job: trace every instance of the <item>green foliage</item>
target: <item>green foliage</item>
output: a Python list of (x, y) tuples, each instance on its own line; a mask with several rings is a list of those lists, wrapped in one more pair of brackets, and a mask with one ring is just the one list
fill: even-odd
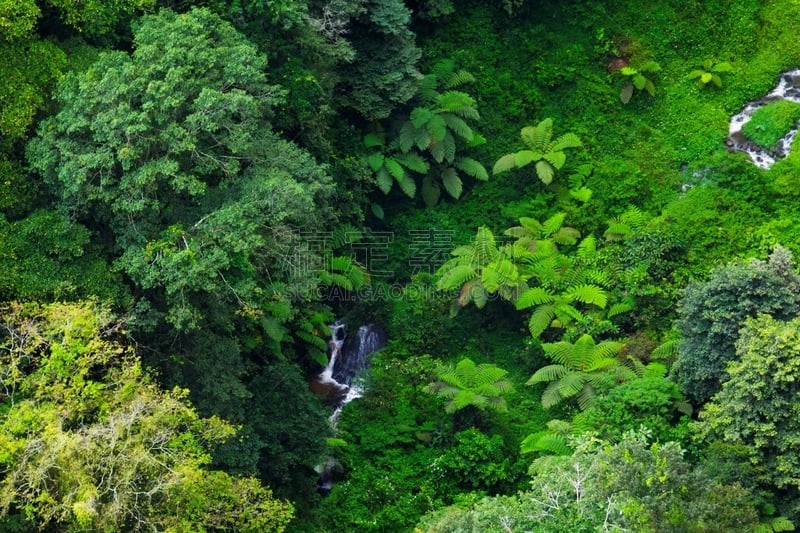
[(472, 75), (463, 70), (456, 70), (453, 60), (441, 60), (435, 64), (432, 72), (422, 77), (416, 84), (415, 106), (404, 121), (396, 136), (387, 146), (383, 136), (369, 133), (364, 140), (365, 146), (379, 149), (366, 158), (367, 164), (374, 173), (379, 188), (387, 195), (395, 180), (407, 196), (414, 198), (418, 188), (410, 172), (422, 174), (422, 181), (419, 189), (426, 206), (431, 207), (439, 202), (442, 187), (452, 198), (459, 199), (463, 190), (462, 173), (483, 181), (488, 180), (488, 174), (481, 163), (460, 153), (463, 146), (473, 146), (485, 141), (474, 132), (466, 120), (479, 120), (475, 99), (458, 89), (464, 84), (475, 81)]
[(569, 398), (575, 397), (581, 409), (586, 409), (594, 403), (597, 390), (607, 388), (619, 381), (631, 379), (635, 376), (631, 370), (622, 364), (616, 356), (623, 345), (617, 341), (603, 341), (598, 344), (590, 335), (584, 334), (574, 343), (563, 341), (555, 343), (543, 343), (542, 347), (546, 356), (555, 363), (538, 369), (527, 382), (528, 385), (547, 383), (541, 399), (543, 407), (550, 408)]
[[(211, 297), (215, 304), (226, 301), (239, 310), (268, 309), (268, 302), (279, 289), (301, 296), (316, 286), (315, 271), (298, 272), (285, 258), (302, 253), (299, 225), (312, 232), (325, 213), (314, 204), (331, 193), (330, 177), (306, 152), (274, 135), (265, 119), (271, 105), (279, 101), (280, 89), (265, 82), (265, 59), (228, 24), (206, 10), (194, 10), (181, 16), (168, 11), (144, 19), (135, 36), (136, 49), (131, 56), (118, 52), (104, 54), (87, 72), (67, 75), (59, 88), (60, 112), (42, 124), (39, 137), (30, 142), (28, 153), (31, 165), (40, 172), (63, 208), (79, 215), (92, 226), (109, 227), (114, 238), (110, 251), (119, 257), (116, 265), (133, 280), (176, 328), (186, 330), (199, 326), (204, 298)], [(269, 289), (256, 277), (270, 270), (270, 282), (290, 283)]]
[(683, 337), (679, 350), (679, 356), (672, 370), (672, 374), (686, 396), (698, 404), (702, 404), (713, 396), (727, 379), (726, 364), (736, 359), (735, 343), (739, 336), (739, 331), (746, 319), (761, 313), (768, 313), (780, 319), (794, 318), (800, 311), (799, 297), (800, 277), (795, 273), (790, 251), (778, 246), (772, 253), (768, 262), (753, 260), (747, 263), (732, 263), (715, 270), (708, 281), (701, 283), (693, 283), (687, 288), (679, 309), (680, 317), (677, 326)]
[(94, 296), (121, 304), (125, 301), (126, 292), (118, 276), (98, 254), (96, 249), (89, 244), (90, 236), (87, 228), (54, 211), (36, 211), (26, 218), (10, 223), (0, 214), (0, 298), (7, 300), (72, 300)]
[(486, 491), (495, 493), (507, 482), (512, 478), (511, 459), (506, 452), (502, 438), (498, 435), (489, 436), (474, 428), (470, 428), (455, 434), (452, 442), (444, 453), (434, 461), (431, 467), (433, 475), (439, 478), (441, 483), (447, 485), (454, 485), (453, 490), (458, 489), (470, 491)]
[(765, 149), (770, 150), (777, 146), (778, 141), (784, 137), (796, 124), (800, 118), (800, 104), (789, 100), (780, 100), (768, 103), (754, 111), (750, 119), (742, 128), (743, 134), (751, 141)]
[(592, 406), (575, 417), (574, 424), (578, 432), (593, 432), (605, 440), (617, 443), (625, 433), (645, 427), (655, 442), (680, 441), (686, 437), (685, 420), (682, 426), (678, 425), (682, 415), (691, 414), (691, 410), (685, 402), (677, 384), (668, 380), (663, 376), (653, 376), (645, 375), (613, 387), (607, 392), (597, 397)]
[(421, 54), (414, 42), (414, 34), (409, 28), (412, 13), (401, 0), (364, 0), (350, 27), (351, 42), (355, 55), (354, 59), (339, 72), (342, 82), (337, 89), (344, 104), (355, 109), (368, 120), (380, 120), (388, 117), (394, 109), (410, 100), (416, 92), (415, 84), (420, 75), (416, 67)]
[(566, 161), (565, 150), (583, 147), (580, 139), (573, 133), (566, 133), (553, 140), (553, 120), (547, 117), (535, 126), (528, 126), (522, 129), (520, 135), (527, 149), (502, 156), (495, 164), (493, 168), (493, 174), (501, 173), (514, 168), (522, 168), (527, 165), (535, 162), (536, 173), (538, 177), (544, 184), (549, 185), (552, 181), (556, 170), (561, 169)]
[(470, 358), (464, 358), (454, 367), (442, 367), (435, 372), (438, 379), (427, 387), (424, 391), (442, 396), (446, 400), (445, 409), (446, 413), (453, 413), (461, 409), (472, 407), (482, 410), (489, 409), (497, 411), (507, 411), (507, 406), (504, 396), (513, 390), (513, 384), (504, 378), (508, 372), (492, 364), (483, 363), (476, 365)]
[(625, 82), (620, 92), (620, 99), (623, 104), (627, 104), (631, 99), (635, 89), (641, 91), (647, 91), (651, 96), (655, 96), (656, 92), (655, 86), (652, 80), (647, 76), (660, 71), (662, 67), (656, 62), (651, 60), (643, 63), (636, 68), (629, 66), (622, 67), (618, 72), (624, 77)]
[(66, 66), (66, 55), (51, 42), (42, 40), (28, 40), (13, 42), (0, 41), (0, 54), (4, 58), (0, 70), (0, 141), (0, 145), (23, 138), (33, 123), (37, 113), (43, 110), (49, 92)]
[(221, 471), (208, 471), (208, 445), (230, 438), (235, 429), (218, 418), (202, 419), (186, 401), (186, 390), (161, 391), (143, 369), (135, 355), (110, 337), (120, 334), (122, 324), (91, 304), (36, 306), (10, 305), (3, 308), (2, 365), (3, 394), (0, 403), (4, 415), (0, 427), (0, 466), (5, 474), (0, 485), (0, 523), (18, 513), (42, 528), (49, 527), (63, 531), (164, 529), (201, 531), (231, 528), (244, 531), (282, 531), (294, 513), (290, 504), (273, 499), (271, 493), (252, 478), (236, 479)]
[(729, 443), (743, 443), (750, 447), (750, 461), (764, 469), (765, 476), (760, 480), (765, 486), (780, 489), (789, 515), (797, 517), (800, 463), (793, 448), (798, 436), (797, 397), (798, 347), (800, 343), (800, 318), (785, 322), (765, 315), (745, 321), (737, 345), (737, 358), (728, 365), (729, 378), (700, 413), (700, 422), (695, 426), (700, 437), (708, 441), (719, 440)]
[(463, 506), (455, 505), (427, 515), (420, 521), (419, 530), (428, 533), (460, 531), (473, 533), (519, 531), (531, 532), (617, 530), (678, 532), (691, 531), (712, 531), (721, 533), (752, 528), (758, 521), (753, 495), (739, 485), (717, 483), (702, 469), (692, 467), (683, 456), (683, 450), (675, 443), (649, 445), (642, 436), (628, 434), (620, 443), (613, 445), (597, 441), (579, 442), (575, 454), (571, 456), (548, 456), (537, 459), (531, 467), (532, 480), (530, 489), (513, 496), (501, 496), (466, 502)]
[(705, 88), (710, 83), (719, 88), (722, 87), (722, 80), (720, 76), (721, 73), (731, 72), (733, 69), (730, 63), (726, 62), (716, 62), (711, 59), (705, 59), (699, 68), (692, 70), (688, 76), (689, 79), (697, 79), (697, 86), (701, 89)]

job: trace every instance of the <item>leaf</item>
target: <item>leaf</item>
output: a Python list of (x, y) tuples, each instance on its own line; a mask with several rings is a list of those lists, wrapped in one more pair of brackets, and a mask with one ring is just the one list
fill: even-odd
[(660, 65), (656, 61), (650, 60), (643, 64), (639, 67), (639, 71), (646, 72), (657, 72), (661, 70)]
[(432, 111), (426, 108), (416, 108), (411, 111), (410, 117), (410, 121), (413, 126), (418, 129), (428, 124), (435, 115)]
[(620, 92), (620, 99), (623, 104), (628, 104), (632, 96), (634, 88), (631, 83), (626, 83), (622, 88)]
[(379, 147), (377, 146), (383, 147), (385, 143), (383, 136), (374, 133), (370, 133), (365, 135), (363, 141), (365, 147), (370, 148), (375, 147)]
[(394, 180), (384, 168), (381, 168), (376, 175), (376, 182), (381, 191), (385, 194), (388, 194), (393, 186)]
[(587, 203), (591, 198), (593, 191), (586, 187), (582, 187), (578, 189), (571, 189), (569, 192), (572, 197), (577, 200), (583, 203)]
[(694, 70), (689, 73), (688, 78), (689, 79), (693, 79), (701, 77), (704, 73), (704, 71), (702, 70)]
[(555, 297), (542, 287), (533, 287), (524, 291), (519, 295), (514, 303), (517, 310), (522, 310), (537, 305), (548, 304), (555, 301)]
[(375, 217), (379, 219), (379, 220), (383, 220), (385, 215), (384, 216), (384, 211), (382, 207), (378, 204), (373, 202), (372, 204), (371, 202), (371, 211)]
[(451, 197), (458, 199), (461, 195), (463, 186), (462, 181), (454, 169), (449, 167), (442, 170), (441, 175), (442, 183)]
[(480, 162), (468, 157), (460, 157), (455, 162), (455, 166), (468, 175), (479, 180), (484, 181), (488, 180), (489, 176), (485, 168)]
[(566, 161), (566, 156), (563, 152), (559, 151), (547, 152), (549, 153), (544, 154), (544, 159), (551, 163), (556, 170), (562, 168)]
[(549, 304), (537, 307), (532, 314), (528, 323), (529, 331), (534, 338), (538, 338), (550, 325), (555, 315), (555, 309), (553, 305)]
[(384, 161), (384, 156), (381, 152), (377, 152), (370, 155), (366, 158), (366, 162), (373, 171), (373, 172), (377, 172), (383, 165)]
[(700, 81), (704, 84), (708, 84), (712, 79), (712, 74), (707, 72), (703, 72), (700, 77)]
[(635, 74), (632, 79), (632, 82), (635, 88), (639, 90), (643, 90), (647, 82), (647, 80), (644, 76), (640, 74)]
[(620, 73), (625, 76), (632, 76), (638, 73), (639, 72), (635, 69), (631, 67), (627, 66), (620, 68)]
[(544, 160), (541, 160), (536, 163), (536, 169), (537, 175), (542, 182), (547, 185), (551, 183), (554, 176), (554, 170), (552, 165), (548, 162)]
[(438, 203), (441, 193), (439, 185), (428, 175), (423, 178), (422, 185), (421, 194), (426, 205), (426, 206), (431, 207)]
[(462, 265), (457, 265), (442, 274), (436, 285), (437, 289), (442, 290), (450, 290), (462, 287), (466, 283), (476, 277), (477, 273), (474, 268), (469, 265), (461, 264)]
[(715, 74), (713, 74), (711, 78), (712, 83), (717, 87), (722, 87), (722, 81), (719, 75)]
[[(583, 146), (582, 142), (576, 134), (569, 132), (562, 135), (555, 141), (551, 147), (551, 151), (561, 151), (570, 148), (582, 148)], [(589, 175), (591, 172), (591, 165), (589, 165)], [(583, 174), (584, 176), (588, 176), (588, 174)], [(584, 168), (586, 165), (582, 165)]]
[(586, 304), (593, 305), (602, 308), (606, 307), (607, 300), (607, 296), (604, 290), (599, 287), (592, 285), (582, 285), (567, 292), (565, 295), (570, 301), (576, 300)]
[(554, 215), (545, 221), (541, 225), (542, 231), (544, 236), (549, 236), (555, 234), (563, 225), (564, 221), (566, 217), (566, 213), (562, 212), (559, 212)]
[(493, 170), (493, 174), (498, 174), (509, 170), (517, 167), (516, 162), (516, 155), (517, 154), (513, 153), (502, 156), (494, 165)]
[(645, 88), (648, 93), (652, 96), (655, 96), (656, 92), (655, 86), (651, 80), (646, 80)]
[(426, 125), (426, 129), (430, 134), (433, 137), (434, 141), (442, 141), (448, 133), (445, 121), (440, 115), (433, 115), (427, 123)]
[(534, 161), (538, 160), (542, 158), (542, 153), (530, 150), (523, 150), (515, 153), (515, 165), (517, 168), (521, 168), (525, 166)]
[(392, 158), (386, 158), (384, 161), (384, 165), (389, 174), (395, 178), (398, 182), (402, 182), (406, 178), (406, 174), (403, 168), (397, 161)]
[(469, 125), (462, 119), (452, 114), (448, 113), (442, 115), (443, 118), (449, 129), (454, 133), (469, 143), (473, 138), (473, 132)]
[(545, 366), (537, 370), (526, 383), (526, 385), (534, 385), (540, 383), (547, 383), (559, 380), (564, 376), (568, 374), (569, 370), (568, 368), (561, 364), (554, 364)]
[(427, 173), (429, 166), (419, 154), (413, 153), (407, 153), (405, 154), (396, 154), (393, 159), (408, 169), (421, 174)]
[(717, 64), (711, 69), (713, 73), (714, 72), (718, 73), (731, 72), (733, 69), (732, 65), (728, 62), (721, 62)]
[(408, 197), (413, 198), (416, 193), (416, 185), (415, 181), (406, 175), (402, 180), (398, 180), (398, 184), (403, 191)]

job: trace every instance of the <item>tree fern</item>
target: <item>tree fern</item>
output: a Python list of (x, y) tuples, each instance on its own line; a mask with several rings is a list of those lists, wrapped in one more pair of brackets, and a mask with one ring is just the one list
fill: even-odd
[(462, 182), (454, 168), (444, 168), (441, 174), (442, 182), (446, 191), (454, 198), (459, 198), (462, 192), (463, 186)]
[(474, 407), (480, 410), (488, 408), (504, 412), (507, 408), (503, 395), (513, 391), (513, 385), (505, 377), (508, 372), (492, 364), (484, 364), (476, 365), (470, 358), (464, 358), (454, 367), (440, 367), (437, 371), (437, 380), (427, 386), (424, 391), (442, 396), (446, 399), (445, 409), (448, 414), (467, 407)]

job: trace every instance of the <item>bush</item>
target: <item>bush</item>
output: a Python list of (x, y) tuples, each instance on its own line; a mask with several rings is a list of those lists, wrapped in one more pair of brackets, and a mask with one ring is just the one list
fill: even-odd
[(763, 148), (768, 149), (774, 148), (780, 139), (784, 137), (800, 118), (800, 104), (786, 100), (780, 100), (766, 105), (756, 110), (753, 114), (751, 120), (744, 124), (742, 131), (747, 138)]

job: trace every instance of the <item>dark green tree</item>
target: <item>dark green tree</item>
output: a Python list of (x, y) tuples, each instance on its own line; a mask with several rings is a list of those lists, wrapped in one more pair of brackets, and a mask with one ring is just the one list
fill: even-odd
[(726, 365), (736, 357), (735, 343), (745, 320), (760, 313), (770, 314), (779, 319), (793, 318), (800, 313), (800, 277), (795, 273), (791, 253), (779, 245), (772, 253), (768, 261), (752, 260), (748, 262), (735, 262), (715, 270), (708, 281), (690, 284), (679, 306), (680, 316), (677, 325), (682, 337), (677, 360), (670, 373), (681, 386), (682, 392), (695, 404), (705, 403), (716, 392), (727, 378)]

